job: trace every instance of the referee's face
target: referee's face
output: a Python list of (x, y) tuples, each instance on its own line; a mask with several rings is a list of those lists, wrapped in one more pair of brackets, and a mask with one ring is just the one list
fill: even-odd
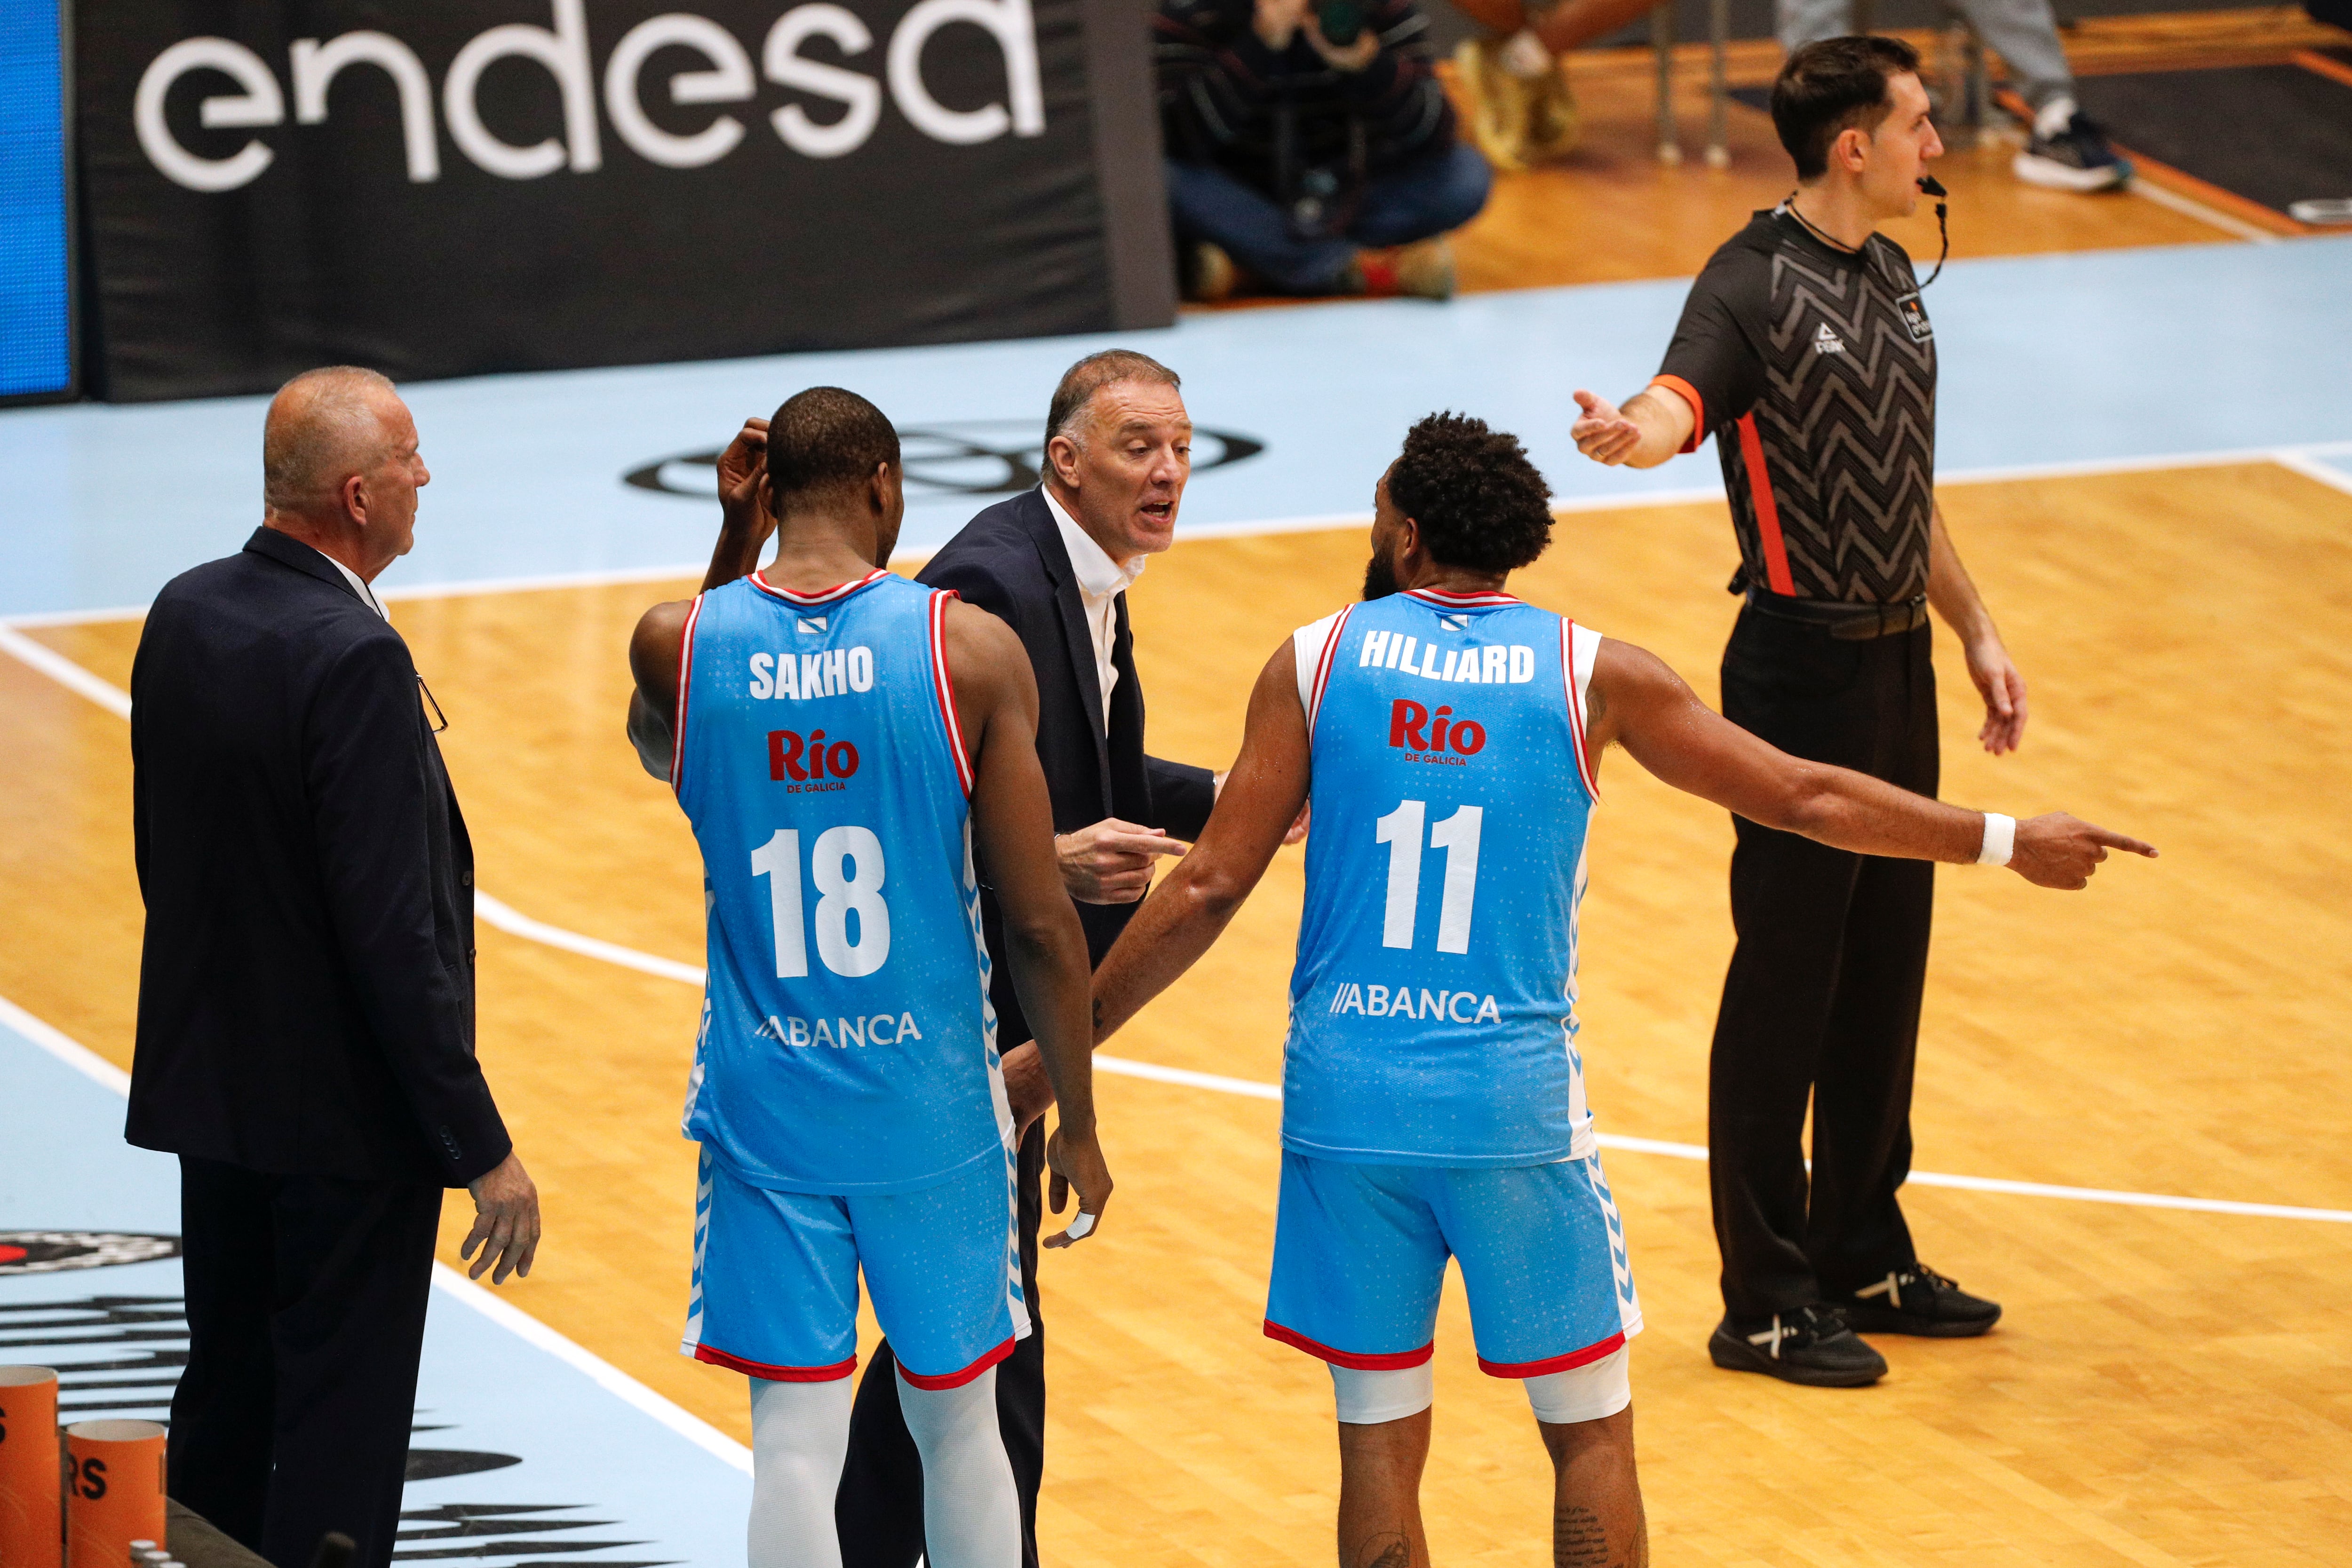
[(1916, 183), (1928, 161), (1941, 155), (1944, 150), (1931, 120), (1929, 98), (1916, 73), (1898, 73), (1887, 78), (1887, 92), (1894, 105), (1869, 140), (1869, 155), (1859, 180), (1871, 209), (1880, 217), (1907, 216), (1916, 210), (1920, 195)]

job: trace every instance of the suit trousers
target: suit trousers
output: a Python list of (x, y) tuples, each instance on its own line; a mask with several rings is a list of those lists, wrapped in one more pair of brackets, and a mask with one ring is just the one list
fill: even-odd
[[(1738, 819), (1729, 887), (1736, 941), (1713, 1040), (1709, 1087), (1710, 1177), (1726, 1309), (1736, 1320), (1759, 1319), (1843, 1295), (1916, 1260), (1896, 1196), (1911, 1164), (1910, 1100), (1933, 904), (1933, 862), (1862, 856)], [(1723, 712), (1734, 722), (1793, 756), (1854, 768), (1927, 796), (1937, 792), (1939, 765), (1930, 628), (1857, 642), (1748, 608), (1736, 624), (1722, 665)], [(1812, 1114), (1811, 1181), (1804, 1163), (1803, 1132), (1809, 1099)]]
[[(847, 1455), (837, 1497), (836, 1516), (844, 1568), (913, 1568), (925, 1551), (921, 1460), (900, 1409), (895, 1358), (887, 1339), (876, 1348), (855, 1398)], [(1016, 1188), (1024, 1290), (1032, 1322), (1032, 1331), (995, 1369), (999, 1423), (1022, 1508), (1024, 1568), (1039, 1568), (1034, 1523), (1042, 1475), (1045, 1410), (1045, 1349), (1037, 1274), (1045, 1134), (1043, 1118), (1030, 1127), (1019, 1148)]]
[(443, 1188), (431, 1184), (268, 1174), (183, 1155), (183, 1246), (190, 1357), (172, 1403), (167, 1464), (171, 1495), (280, 1568), (309, 1568), (321, 1534), (341, 1531), (357, 1543), (354, 1568), (386, 1568), (395, 1542)]

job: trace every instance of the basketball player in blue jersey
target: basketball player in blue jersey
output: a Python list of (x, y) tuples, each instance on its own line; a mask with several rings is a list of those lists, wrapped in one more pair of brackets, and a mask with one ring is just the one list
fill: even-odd
[[(1048, 1152), (1056, 1211), (1075, 1185), (1081, 1210), (1059, 1245), (1089, 1234), (1112, 1187), (1093, 1129), (1085, 940), (1055, 862), (1047, 788), (1033, 747), (1038, 699), (1024, 648), (995, 617), (885, 570), (903, 515), (898, 440), (887, 419), (856, 393), (818, 387), (745, 429), (719, 465), (728, 517), (701, 594), (649, 610), (634, 637), (630, 732), (645, 762), (671, 781), (705, 856), (709, 979), (684, 1126), (702, 1145), (686, 1354), (750, 1375), (754, 1442), (751, 1568), (839, 1568), (834, 1505), (850, 1426), (859, 1271), (898, 1358), (899, 1397), (923, 1464), (926, 1551), (936, 1568), (1018, 1568), (1022, 1516), (997, 1418), (994, 1367), (1030, 1330), (1015, 1238), (1013, 1124), (1002, 1079), (978, 917), (982, 877), (1003, 906), (1013, 982), (1035, 1030), (1062, 1116)], [(772, 530), (777, 559), (752, 570)]]
[(1618, 1565), (1648, 1561), (1633, 1446), (1626, 1342), (1642, 1325), (1622, 1226), (1601, 1171), (1583, 1085), (1575, 1009), (1578, 909), (1601, 757), (1614, 743), (1666, 782), (1757, 821), (1866, 854), (2006, 864), (2040, 885), (2079, 889), (2111, 847), (2153, 855), (2149, 846), (2058, 813), (2020, 822), (1916, 797), (1862, 774), (1792, 758), (1718, 716), (1654, 656), (1513, 598), (1504, 583), (1549, 543), (1548, 489), (1517, 441), (1474, 420), (1444, 413), (1421, 421), (1377, 488), (1365, 601), (1299, 631), (1276, 652), (1255, 684), (1241, 752), (1201, 841), (1152, 894), (1095, 976), (1097, 1040), (1105, 1039), (1204, 953), (1256, 883), (1303, 802), (1312, 803), (1306, 900), (1291, 988), (1284, 1085), (1283, 1172), (1265, 1333), (1328, 1362), (1335, 1384), (1342, 1468), (1338, 1537), (1342, 1568), (1409, 1568), (1428, 1563), (1417, 1497), (1430, 1432), (1432, 1333), (1447, 1257), (1460, 1260), (1482, 1369), (1524, 1382), (1556, 1471), (1556, 1562)]

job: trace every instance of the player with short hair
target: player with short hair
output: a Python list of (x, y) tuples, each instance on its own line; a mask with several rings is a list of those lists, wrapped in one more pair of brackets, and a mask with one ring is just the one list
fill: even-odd
[[(1033, 745), (1038, 699), (1025, 651), (996, 618), (886, 570), (904, 516), (899, 444), (889, 421), (856, 393), (817, 387), (747, 425), (719, 464), (727, 518), (701, 594), (647, 611), (633, 639), (630, 732), (648, 769), (669, 779), (703, 849), (709, 911), (709, 979), (684, 1132), (701, 1143), (693, 1291), (683, 1352), (751, 1375), (753, 1437), (752, 1568), (839, 1568), (834, 1503), (848, 1440), (860, 1270), (898, 1359), (899, 1399), (923, 1462), (925, 1545), (937, 1568), (1013, 1568), (1022, 1559), (1021, 1511), (997, 1420), (993, 1368), (1031, 1329), (1015, 1244), (1013, 1124), (1000, 1069), (978, 907), (982, 874), (1002, 905), (1013, 985), (1040, 1044), (1062, 1117), (1048, 1149), (1057, 1211), (1073, 1184), (1082, 1210), (1057, 1246), (1089, 1234), (1112, 1187), (1095, 1134), (1086, 1006), (1087, 947), (1054, 859), (1049, 797)], [(777, 559), (752, 570), (772, 531)]]
[(1525, 1383), (1556, 1472), (1556, 1545), (1614, 1563), (1648, 1560), (1634, 1461), (1625, 1343), (1642, 1326), (1621, 1224), (1598, 1158), (1577, 1041), (1577, 916), (1601, 756), (1617, 744), (1664, 781), (1755, 820), (1867, 854), (2007, 864), (2040, 886), (2081, 888), (2110, 847), (2152, 855), (2149, 846), (2057, 812), (2022, 822), (1938, 803), (1855, 772), (1790, 758), (1711, 712), (1662, 661), (1505, 592), (1507, 573), (1538, 559), (1550, 539), (1548, 489), (1517, 440), (1474, 419), (1439, 413), (1416, 423), (1377, 489), (1364, 601), (1300, 630), (1267, 663), (1252, 695), (1243, 747), (1202, 839), (1154, 892), (1095, 976), (1097, 1038), (1106, 1038), (1201, 956), (1247, 897), (1305, 800), (1313, 821), (1286, 1049), (1282, 1186), (1265, 1332), (1329, 1363), (1337, 1394), (1342, 1469), (1338, 1535), (1342, 1563), (1425, 1564), (1417, 1487), (1429, 1440), (1433, 1324), (1447, 1257), (1460, 1260), (1482, 1368)]

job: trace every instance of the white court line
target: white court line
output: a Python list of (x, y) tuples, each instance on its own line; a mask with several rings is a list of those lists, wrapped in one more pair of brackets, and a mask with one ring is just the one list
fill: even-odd
[[(2352, 1211), (2100, 1189), (1914, 1170), (1907, 1179), (1916, 1185), (2127, 1206), (2352, 1224)], [(476, 906), (484, 922), (510, 935), (591, 958), (698, 987), (705, 983), (704, 969), (552, 925), (523, 915), (477, 887)], [(126, 718), (131, 708), (128, 695), (42, 645), (0, 624), (0, 649)], [(1108, 1072), (1253, 1098), (1280, 1100), (1278, 1085), (1097, 1054), (1096, 1062)], [(87, 1073), (92, 1062), (115, 1071), (64, 1036), (0, 998), (0, 1021), (21, 1019), (34, 1027), (22, 1032)], [(1707, 1158), (1706, 1146), (1605, 1134), (1597, 1135), (1601, 1147), (1696, 1160)], [(608, 1366), (608, 1372), (657, 1402), (662, 1397)], [(572, 1345), (579, 1355), (595, 1362), (590, 1353)], [(680, 1419), (698, 1420), (679, 1409)]]
[(2144, 178), (2136, 177), (2126, 182), (2126, 189), (2133, 194), (2210, 225), (2260, 245), (2279, 245), (2284, 237)]
[[(600, 1386), (745, 1474), (751, 1471), (751, 1452), (741, 1444), (455, 1270), (436, 1260), (433, 1280), (436, 1288), (588, 1376)], [(120, 1095), (128, 1096), (130, 1076), (68, 1035), (5, 998), (0, 997), (0, 1022), (65, 1064)]]
[[(2116, 458), (2075, 460), (1938, 472), (1937, 486), (1962, 486), (2271, 462), (2352, 494), (2352, 478), (2313, 459), (2352, 454), (2352, 441)], [(697, 580), (707, 570), (707, 563), (697, 563), (428, 583), (377, 590), (386, 602)], [(1175, 542), (1334, 530), (1370, 526), (1370, 514), (1342, 513), (1182, 526)], [(1706, 503), (1724, 497), (1720, 484), (1625, 495), (1555, 498), (1550, 508), (1557, 516)], [(0, 617), (0, 631), (138, 620), (147, 612), (144, 605), (26, 613)], [(894, 555), (889, 565), (901, 570), (918, 570), (932, 551), (908, 551)], [(28, 664), (36, 659), (9, 644)]]

